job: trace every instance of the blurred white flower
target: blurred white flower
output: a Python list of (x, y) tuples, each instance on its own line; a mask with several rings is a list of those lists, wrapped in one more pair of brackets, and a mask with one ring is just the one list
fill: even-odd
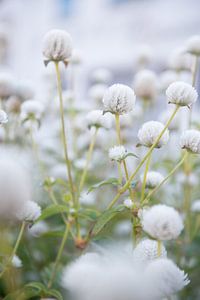
[(109, 149), (109, 158), (114, 161), (118, 161), (118, 162), (122, 161), (125, 157), (127, 153), (127, 151), (124, 146), (120, 145), (121, 146), (115, 146)]
[(85, 191), (82, 192), (80, 196), (80, 204), (87, 206), (90, 206), (95, 204), (96, 197), (95, 199), (94, 193), (87, 193), (89, 192), (85, 190)]
[[(161, 173), (154, 171), (149, 171), (148, 173), (147, 171), (146, 184), (146, 188), (148, 188), (152, 189), (159, 185), (162, 181), (163, 181), (164, 177)], [(140, 177), (141, 182), (143, 182), (144, 176), (144, 175), (143, 173)]]
[(135, 94), (133, 90), (129, 87), (125, 85), (121, 84), (115, 84), (110, 87), (107, 90), (104, 95), (103, 99), (104, 107), (105, 111), (108, 111), (114, 114), (124, 114), (128, 113), (132, 111), (135, 104)]
[(151, 286), (153, 294), (155, 295), (155, 299), (161, 299), (165, 297), (169, 297), (177, 292), (181, 290), (187, 285), (189, 284), (189, 282), (188, 275), (183, 272), (185, 271), (180, 270), (172, 261), (166, 258), (160, 258), (155, 260), (154, 260), (149, 264), (147, 266), (145, 273), (145, 277), (148, 282)]
[(124, 206), (130, 209), (133, 207), (133, 201), (129, 198), (125, 199), (123, 202)]
[(35, 94), (35, 88), (32, 82), (25, 79), (22, 80), (18, 81), (17, 80), (16, 88), (15, 92), (17, 97), (18, 97), (21, 102), (31, 99), (33, 99)]
[(191, 186), (191, 187), (197, 185), (198, 185), (199, 181), (199, 179), (197, 175), (193, 173), (189, 174), (180, 173), (182, 174), (178, 174), (176, 179), (179, 184), (187, 184)]
[(200, 211), (200, 200), (195, 200), (194, 202), (193, 200), (191, 207), (191, 211), (194, 212), (199, 213)]
[[(140, 242), (139, 242), (134, 250), (133, 255), (134, 259), (136, 262), (137, 263), (145, 263), (145, 264), (150, 262), (153, 260), (158, 258), (158, 242), (154, 240), (149, 239), (145, 239)], [(162, 243), (161, 249), (160, 258), (164, 258), (167, 256), (167, 252), (163, 244)]]
[(82, 60), (82, 55), (80, 51), (81, 50), (75, 49), (73, 49), (72, 52), (70, 59), (70, 63), (74, 65), (78, 65), (81, 64)]
[(1, 71), (0, 74), (0, 98), (3, 99), (9, 98), (10, 96), (14, 94), (15, 90), (15, 80), (13, 76), (12, 76), (10, 72), (6, 71)]
[(165, 91), (169, 86), (169, 85), (178, 80), (178, 76), (177, 72), (176, 72), (172, 70), (169, 70), (162, 72), (159, 77), (160, 81), (160, 87), (162, 91)]
[(29, 232), (32, 236), (37, 237), (38, 237), (43, 234), (47, 232), (49, 228), (47, 224), (48, 223), (43, 222), (45, 221), (41, 221), (37, 223), (30, 227), (29, 228)]
[(15, 268), (19, 268), (22, 267), (22, 262), (20, 258), (16, 255), (14, 255), (12, 260), (12, 264)]
[(180, 142), (182, 150), (183, 149), (185, 149), (193, 153), (195, 153), (200, 154), (200, 131), (192, 129), (191, 130), (187, 130), (183, 132), (180, 138)]
[(182, 71), (190, 71), (191, 69), (191, 58), (189, 54), (185, 53), (185, 49), (183, 48), (178, 48), (177, 50), (176, 48), (170, 56), (169, 59), (169, 67), (174, 70), (179, 72)]
[(26, 201), (23, 206), (19, 208), (20, 209), (16, 212), (16, 216), (18, 220), (23, 221), (33, 222), (34, 221), (41, 215), (41, 208), (36, 202), (30, 201)]
[(153, 53), (152, 49), (149, 45), (145, 44), (144, 45), (140, 45), (138, 50), (136, 54), (136, 61), (139, 66), (140, 67), (144, 67), (150, 63), (152, 59), (153, 55)]
[(101, 103), (102, 103), (103, 97), (105, 92), (107, 88), (107, 85), (100, 83), (96, 84), (95, 84), (91, 86), (88, 92), (90, 98), (95, 101)]
[(110, 82), (112, 78), (112, 74), (111, 74), (110, 70), (109, 70), (105, 68), (99, 68), (95, 70), (94, 70), (92, 74), (92, 80), (97, 83), (99, 83), (106, 84)]
[(5, 124), (8, 122), (8, 118), (7, 114), (4, 110), (0, 110), (0, 125)]
[(102, 127), (107, 129), (111, 128), (112, 124), (112, 117), (108, 114), (103, 114), (103, 111), (99, 110), (94, 110), (90, 112), (86, 115), (86, 122), (88, 127), (90, 128), (94, 126), (95, 127), (100, 128)]
[(157, 205), (155, 205), (149, 208), (150, 209), (143, 210), (141, 220), (142, 226), (144, 231), (150, 235), (152, 237), (159, 240), (167, 240), (176, 239), (180, 234), (183, 229), (183, 222), (178, 212), (172, 207), (161, 204)]
[(44, 37), (43, 44), (43, 52), (44, 58), (47, 62), (50, 61), (62, 61), (66, 63), (67, 63), (72, 53), (72, 40), (70, 35), (66, 32), (67, 31), (54, 29), (55, 30), (52, 30), (48, 31)]
[[(164, 128), (164, 125), (161, 123), (157, 121), (150, 121), (143, 124), (138, 133), (138, 137), (140, 142), (143, 146), (150, 147), (154, 144)], [(158, 142), (156, 146), (156, 148), (160, 148), (161, 147), (167, 143), (169, 139), (169, 133), (168, 129), (167, 129), (162, 136)]]
[(24, 102), (23, 103), (21, 106), (21, 119), (23, 120), (30, 117), (34, 117), (34, 118), (39, 120), (41, 117), (44, 111), (44, 107), (42, 103), (36, 100), (28, 100)]
[(198, 97), (198, 95), (196, 89), (191, 85), (187, 83), (181, 81), (177, 81), (173, 83), (167, 88), (166, 93), (168, 103), (171, 103), (176, 104), (182, 106), (189, 106), (194, 103), (195, 103)]
[(186, 43), (185, 47), (187, 52), (194, 55), (199, 56), (200, 56), (200, 35), (195, 35), (191, 37), (186, 41)]
[(157, 92), (157, 80), (156, 76), (154, 72), (149, 70), (142, 70), (135, 75), (134, 82), (133, 84), (136, 96), (144, 100), (151, 100), (155, 99)]

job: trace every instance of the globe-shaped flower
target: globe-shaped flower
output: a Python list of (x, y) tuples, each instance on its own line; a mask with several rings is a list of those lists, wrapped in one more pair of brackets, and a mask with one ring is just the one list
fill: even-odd
[(200, 56), (200, 35), (195, 35), (191, 37), (186, 41), (186, 50), (187, 52), (197, 56)]
[(182, 133), (180, 140), (181, 148), (190, 151), (190, 152), (200, 154), (200, 131), (191, 129), (192, 130), (187, 130)]
[(125, 85), (121, 84), (114, 84), (106, 90), (106, 91), (103, 98), (104, 107), (105, 111), (108, 111), (114, 114), (118, 114), (120, 115), (125, 114), (131, 112), (134, 106), (135, 102), (135, 94), (133, 90), (129, 87)]
[(124, 146), (120, 145), (121, 146), (115, 146), (109, 149), (109, 158), (114, 161), (118, 161), (118, 162), (122, 161), (125, 157), (127, 153), (127, 151)]
[(16, 212), (16, 216), (18, 220), (23, 221), (33, 222), (34, 221), (41, 215), (41, 208), (36, 202), (30, 201), (26, 201), (23, 206), (19, 208), (20, 209)]
[[(147, 173), (146, 182), (146, 188), (148, 188), (152, 189), (159, 185), (163, 180), (164, 178), (162, 174), (158, 172), (154, 171), (150, 171)], [(143, 173), (140, 178), (141, 182), (143, 181), (144, 175)]]
[(189, 106), (196, 102), (198, 95), (196, 89), (191, 85), (187, 83), (181, 81), (177, 81), (171, 84), (170, 84), (166, 91), (166, 94), (168, 103), (172, 103), (181, 106)]
[(112, 123), (111, 115), (107, 114), (103, 114), (103, 111), (99, 110), (94, 110), (90, 112), (89, 112), (86, 117), (86, 121), (87, 125), (89, 128), (94, 127), (100, 128), (101, 127), (107, 129), (109, 129), (111, 127)]
[(133, 85), (135, 90), (136, 96), (144, 100), (152, 100), (156, 97), (157, 91), (157, 79), (155, 73), (149, 70), (142, 70), (136, 74)]

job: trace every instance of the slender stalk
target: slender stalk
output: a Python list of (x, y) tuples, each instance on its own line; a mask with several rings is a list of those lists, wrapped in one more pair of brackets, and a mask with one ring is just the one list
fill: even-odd
[(157, 242), (157, 256), (160, 257), (161, 256), (162, 244), (162, 243), (159, 239)]
[(83, 188), (87, 174), (89, 165), (91, 160), (92, 155), (94, 148), (94, 147), (96, 140), (98, 129), (96, 126), (94, 134), (91, 140), (87, 155), (85, 168), (84, 168), (81, 178), (79, 186), (79, 194), (80, 194)]
[(53, 271), (52, 271), (50, 279), (48, 283), (48, 288), (50, 289), (54, 281), (56, 274), (58, 266), (59, 263), (62, 256), (65, 244), (68, 237), (69, 232), (70, 228), (69, 222), (66, 226), (65, 232), (64, 233), (63, 238), (60, 245), (56, 259), (54, 264)]
[(143, 202), (144, 203), (156, 192), (157, 192), (158, 189), (172, 176), (183, 163), (187, 157), (188, 156), (188, 152), (186, 151), (184, 155), (180, 161), (171, 171), (160, 183), (158, 186), (157, 186), (150, 192), (149, 193), (146, 197)]
[(118, 200), (123, 193), (128, 189), (131, 182), (134, 178), (142, 166), (154, 149), (157, 144), (161, 138), (172, 121), (177, 112), (179, 108), (179, 106), (176, 106), (172, 114), (168, 120), (165, 126), (158, 137), (154, 143), (150, 148), (149, 150), (143, 158), (142, 160), (134, 172), (129, 178), (129, 179), (124, 185), (122, 188), (117, 194), (108, 206), (107, 209), (112, 208), (113, 206)]
[(151, 155), (149, 155), (149, 156), (146, 163), (144, 175), (142, 184), (141, 197), (140, 202), (142, 203), (144, 199), (145, 193), (145, 189), (146, 185), (147, 175), (149, 168), (151, 159)]
[(197, 73), (198, 67), (198, 56), (195, 55), (194, 57), (194, 61), (192, 73), (192, 86), (195, 86)]
[(68, 180), (69, 178), (69, 183), (73, 201), (74, 201), (74, 205), (76, 205), (76, 201), (74, 187), (71, 172), (71, 163), (69, 159), (68, 152), (68, 147), (66, 133), (64, 117), (64, 111), (63, 104), (62, 89), (61, 80), (59, 66), (59, 62), (55, 62), (55, 66), (57, 79), (57, 85), (59, 98), (60, 106), (61, 127), (61, 133), (63, 146), (64, 150), (64, 154), (67, 172)]
[(15, 245), (12, 252), (10, 257), (7, 262), (4, 268), (0, 274), (0, 278), (2, 277), (5, 272), (7, 268), (12, 262), (13, 258), (17, 251), (21, 241), (25, 228), (26, 224), (27, 223), (23, 221), (21, 226), (20, 231), (18, 235), (17, 239), (15, 243)]

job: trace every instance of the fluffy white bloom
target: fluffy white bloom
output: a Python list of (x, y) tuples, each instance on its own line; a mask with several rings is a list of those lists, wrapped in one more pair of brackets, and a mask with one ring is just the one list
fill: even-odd
[(200, 154), (200, 131), (191, 129), (192, 130), (187, 130), (182, 133), (180, 140), (181, 147), (182, 149), (186, 149), (194, 153)]
[(185, 53), (185, 49), (183, 48), (178, 48), (177, 50), (176, 48), (170, 56), (169, 61), (169, 67), (174, 70), (179, 72), (182, 71), (190, 71), (191, 69), (191, 58), (189, 54)]
[(193, 173), (189, 174), (189, 175), (182, 173), (180, 174), (178, 174), (176, 180), (177, 178), (177, 182), (180, 184), (187, 184), (191, 186), (192, 187), (196, 185), (198, 185), (199, 181), (199, 179), (197, 175)]
[(21, 118), (24, 119), (25, 119), (32, 116), (37, 119), (40, 119), (44, 111), (44, 107), (42, 103), (38, 101), (34, 100), (26, 100), (21, 106)]
[(194, 55), (199, 56), (200, 54), (200, 35), (195, 35), (191, 37), (186, 41), (186, 43), (185, 48), (186, 46), (186, 51)]
[(93, 81), (97, 83), (103, 83), (105, 84), (110, 82), (112, 78), (112, 76), (111, 72), (107, 69), (103, 68), (98, 68), (100, 69), (97, 69), (93, 72), (92, 77)]
[[(150, 171), (147, 173), (146, 182), (146, 188), (148, 188), (152, 189), (159, 185), (159, 184), (163, 181), (164, 177), (161, 173), (154, 171)], [(143, 182), (144, 176), (144, 175), (143, 173), (140, 177), (141, 182)]]
[(121, 84), (115, 84), (110, 87), (107, 90), (104, 95), (103, 100), (105, 111), (108, 111), (115, 114), (123, 114), (131, 112), (134, 106), (135, 102), (135, 94), (133, 90), (129, 87), (125, 85)]
[(191, 210), (192, 212), (196, 212), (199, 213), (200, 211), (200, 200), (196, 200), (192, 203)]
[(8, 117), (6, 112), (2, 110), (0, 110), (0, 125), (5, 124), (8, 122)]
[(15, 254), (12, 260), (12, 264), (15, 268), (19, 268), (22, 267), (22, 262), (20, 258), (16, 255)]
[(191, 85), (187, 83), (181, 81), (177, 81), (173, 83), (167, 88), (166, 93), (168, 103), (171, 103), (176, 104), (182, 106), (188, 106), (196, 102), (198, 95), (196, 89)]
[(89, 96), (91, 99), (96, 101), (102, 103), (102, 100), (105, 92), (107, 88), (107, 85), (100, 83), (92, 85), (90, 89), (89, 90)]
[(15, 88), (15, 81), (13, 76), (7, 71), (3, 71), (1, 72), (0, 73), (0, 97), (1, 99), (5, 99), (9, 97), (14, 94)]
[(16, 92), (15, 90), (16, 95), (20, 100), (22, 102), (31, 99), (33, 99), (35, 94), (35, 88), (32, 82), (28, 80), (24, 79), (19, 81), (18, 80), (16, 87)]
[(30, 201), (26, 201), (23, 206), (16, 212), (16, 216), (18, 220), (23, 221), (29, 221), (31, 222), (36, 220), (41, 214), (41, 208), (36, 202)]
[[(141, 144), (147, 147), (151, 147), (156, 141), (156, 139), (157, 139), (164, 128), (164, 125), (161, 123), (157, 121), (150, 121), (143, 124), (138, 133), (138, 137)], [(158, 142), (156, 146), (158, 148), (162, 147), (164, 145), (168, 142), (169, 138), (169, 133), (168, 129), (167, 129), (162, 136)]]
[(175, 293), (183, 289), (190, 282), (187, 275), (181, 270), (170, 260), (166, 258), (160, 258), (155, 260), (154, 260), (149, 264), (147, 266), (145, 273), (145, 277), (151, 285), (152, 290), (156, 296), (155, 298), (157, 299), (161, 299), (165, 297), (169, 297)]
[(121, 146), (115, 146), (109, 149), (109, 158), (114, 161), (119, 161), (119, 162), (123, 160), (125, 157), (127, 153), (127, 151), (124, 146), (120, 145)]
[(149, 70), (143, 70), (139, 72), (135, 75), (134, 82), (133, 84), (136, 95), (138, 97), (144, 100), (151, 100), (155, 98), (157, 93), (157, 79), (155, 73)]
[(47, 62), (50, 61), (62, 61), (66, 63), (67, 63), (72, 53), (72, 41), (71, 36), (66, 32), (67, 31), (54, 29), (55, 30), (51, 30), (44, 35), (43, 46), (43, 54)]
[(172, 70), (169, 70), (162, 72), (159, 77), (160, 81), (160, 84), (161, 90), (165, 91), (171, 83), (172, 83), (178, 80), (178, 76), (177, 72), (176, 72)]
[[(144, 239), (138, 244), (134, 250), (133, 255), (136, 262), (138, 263), (142, 262), (143, 263), (148, 263), (152, 261), (153, 260), (158, 258), (158, 242), (154, 240), (148, 239)], [(167, 252), (163, 244), (162, 244), (161, 248), (161, 252), (159, 257), (164, 258), (167, 256)]]
[(159, 205), (155, 205), (148, 209), (143, 211), (141, 219), (143, 230), (149, 234), (152, 237), (159, 240), (167, 240), (176, 239), (179, 235), (183, 229), (183, 222), (178, 212), (172, 207), (160, 204)]
[(112, 126), (112, 120), (110, 115), (108, 114), (103, 114), (103, 111), (99, 110), (94, 110), (90, 112), (86, 115), (86, 121), (87, 125), (89, 128), (93, 126), (98, 127), (102, 127), (108, 129)]
[(130, 210), (133, 206), (133, 202), (130, 198), (126, 198), (128, 199), (125, 199), (123, 203), (125, 207), (129, 208)]

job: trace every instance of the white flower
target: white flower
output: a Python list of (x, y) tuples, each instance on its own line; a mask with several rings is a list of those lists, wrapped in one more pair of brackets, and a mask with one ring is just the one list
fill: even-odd
[(5, 124), (8, 122), (8, 117), (5, 111), (1, 110), (0, 111), (0, 125)]
[(187, 275), (181, 270), (170, 260), (166, 258), (160, 258), (155, 260), (154, 260), (149, 264), (147, 266), (145, 273), (145, 278), (149, 283), (151, 286), (151, 288), (154, 293), (156, 299), (161, 299), (165, 297), (169, 297), (173, 294), (183, 289), (190, 282)]
[(128, 199), (125, 199), (123, 203), (125, 207), (131, 209), (133, 206), (133, 202), (130, 198), (126, 198)]
[(14, 255), (12, 260), (12, 264), (15, 268), (19, 268), (22, 267), (22, 262), (20, 258), (16, 255)]
[(181, 81), (177, 81), (173, 83), (167, 88), (166, 93), (168, 103), (171, 103), (176, 104), (182, 106), (188, 106), (196, 102), (198, 95), (196, 89), (191, 85), (187, 83)]
[(24, 119), (31, 117), (34, 117), (36, 119), (40, 119), (44, 111), (44, 107), (42, 103), (38, 101), (34, 100), (26, 100), (21, 106), (21, 118)]
[[(140, 242), (139, 243), (134, 250), (133, 254), (134, 258), (137, 263), (148, 263), (152, 261), (153, 260), (158, 258), (158, 242), (154, 240), (149, 239), (145, 239)], [(165, 258), (167, 256), (167, 252), (163, 244), (162, 243), (161, 249), (161, 253), (159, 257), (161, 258)]]
[(169, 67), (174, 70), (179, 72), (182, 71), (191, 71), (191, 58), (189, 54), (185, 53), (185, 49), (183, 48), (179, 48), (174, 50), (169, 59)]
[(169, 86), (169, 85), (178, 80), (178, 76), (177, 72), (176, 72), (172, 70), (169, 70), (162, 72), (159, 77), (160, 81), (160, 85), (162, 90), (165, 91)]
[(186, 41), (186, 43), (185, 48), (186, 46), (186, 51), (194, 55), (199, 56), (200, 54), (200, 35), (195, 35), (191, 37)]
[(33, 99), (35, 94), (35, 88), (32, 82), (25, 79), (18, 81), (16, 86), (16, 90), (15, 92), (17, 97), (21, 102), (24, 101), (31, 99)]
[(50, 61), (62, 61), (66, 63), (67, 63), (72, 53), (72, 43), (71, 36), (66, 32), (67, 31), (54, 29), (55, 30), (53, 30), (48, 31), (44, 37), (43, 44), (43, 54), (47, 62)]
[(149, 45), (145, 44), (141, 45), (140, 45), (136, 54), (136, 60), (139, 65), (140, 66), (144, 67), (146, 65), (150, 63), (153, 57), (153, 53), (152, 49)]
[(49, 228), (48, 229), (48, 225), (43, 221), (41, 221), (37, 223), (30, 227), (29, 228), (29, 232), (32, 236), (37, 237), (38, 237), (47, 232)]
[(200, 131), (191, 129), (192, 130), (187, 130), (183, 132), (180, 138), (180, 142), (181, 146), (182, 149), (186, 149), (194, 153), (200, 154)]
[(30, 201), (26, 201), (23, 206), (19, 208), (20, 209), (16, 212), (16, 216), (18, 220), (23, 221), (27, 221), (32, 222), (36, 220), (41, 214), (41, 208), (36, 202)]
[(78, 65), (81, 64), (82, 60), (82, 56), (80, 51), (77, 49), (73, 49), (70, 59), (70, 63), (74, 65)]
[[(150, 171), (147, 173), (146, 182), (146, 188), (148, 188), (152, 189), (159, 185), (163, 180), (164, 178), (162, 174), (158, 172), (154, 171)], [(141, 182), (143, 182), (144, 176), (144, 175), (143, 173), (140, 177)]]
[(14, 94), (15, 90), (15, 81), (12, 75), (7, 71), (1, 71), (0, 74), (0, 97), (1, 99), (5, 99), (9, 97)]
[(196, 200), (192, 203), (191, 210), (193, 212), (199, 213), (200, 211), (200, 200)]
[(193, 173), (188, 174), (190, 175), (182, 173), (180, 174), (178, 174), (177, 177), (177, 182), (180, 184), (184, 184), (182, 185), (186, 184), (191, 186), (192, 187), (196, 185), (198, 185), (199, 181), (199, 179), (197, 175)]
[(103, 68), (98, 68), (100, 69), (97, 69), (93, 72), (92, 77), (93, 81), (97, 83), (100, 83), (105, 84), (111, 81), (112, 77), (112, 76), (111, 72), (107, 69)]
[[(138, 137), (141, 144), (147, 147), (151, 147), (154, 144), (164, 128), (164, 126), (162, 123), (155, 121), (150, 121), (143, 124), (138, 133)], [(169, 137), (169, 133), (168, 129), (167, 129), (162, 136), (158, 142), (156, 146), (158, 148), (162, 147), (164, 145), (168, 142)]]
[(112, 122), (111, 116), (108, 114), (103, 114), (103, 111), (99, 110), (94, 110), (90, 112), (86, 115), (86, 121), (87, 125), (89, 128), (93, 126), (96, 127), (102, 127), (107, 129), (111, 128)]
[(113, 146), (113, 147), (109, 149), (109, 158), (114, 161), (118, 161), (118, 162), (122, 161), (125, 157), (127, 153), (127, 151), (124, 146), (120, 145), (121, 146)]
[(176, 239), (180, 234), (183, 229), (183, 222), (178, 212), (172, 207), (160, 204), (159, 205), (155, 205), (148, 209), (143, 211), (141, 220), (142, 224), (143, 230), (147, 233), (152, 237), (159, 240), (167, 240)]
[(135, 102), (135, 98), (136, 98), (133, 90), (129, 87), (125, 85), (121, 84), (115, 84), (110, 87), (107, 90), (104, 95), (103, 100), (105, 111), (108, 111), (115, 114), (124, 114), (129, 113), (133, 109)]
[(149, 70), (143, 70), (139, 72), (135, 75), (134, 82), (133, 84), (136, 95), (138, 97), (144, 100), (151, 100), (155, 98), (157, 93), (157, 79), (155, 73)]
[(107, 88), (108, 87), (104, 84), (98, 83), (99, 84), (92, 85), (90, 89), (89, 90), (89, 96), (91, 99), (96, 101), (102, 103), (102, 100), (105, 92)]

